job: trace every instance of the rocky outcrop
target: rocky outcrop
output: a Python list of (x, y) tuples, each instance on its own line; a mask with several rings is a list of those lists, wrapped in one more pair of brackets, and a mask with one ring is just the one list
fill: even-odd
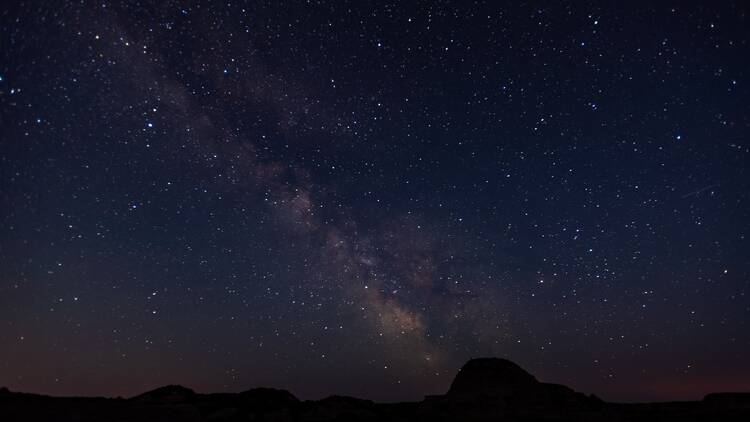
[(158, 388), (139, 395), (132, 398), (130, 400), (141, 403), (164, 404), (170, 404), (187, 402), (195, 398), (196, 394), (193, 390), (179, 385), (170, 385)]
[(529, 408), (539, 408), (562, 407), (579, 409), (598, 405), (602, 401), (592, 396), (588, 396), (578, 393), (564, 385), (539, 382), (536, 378), (516, 364), (506, 359), (492, 358), (481, 358), (468, 361), (460, 370), (443, 399), (458, 403), (463, 402), (469, 402), (486, 407)]
[(468, 361), (459, 371), (450, 387), (447, 395), (455, 397), (460, 396), (473, 396), (480, 395), (505, 397), (520, 394), (538, 389), (540, 384), (533, 376), (511, 361), (497, 358), (480, 358)]

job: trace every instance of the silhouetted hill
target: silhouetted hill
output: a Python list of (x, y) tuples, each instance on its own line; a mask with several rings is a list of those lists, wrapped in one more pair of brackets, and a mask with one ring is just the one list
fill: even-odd
[(505, 396), (537, 389), (540, 383), (533, 376), (511, 361), (497, 358), (481, 358), (471, 360), (462, 367), (456, 376), (447, 394), (451, 396), (470, 395), (490, 395)]
[(129, 399), (135, 402), (158, 404), (165, 404), (186, 402), (194, 398), (196, 393), (192, 389), (177, 385), (170, 385), (161, 387), (139, 395)]
[(471, 359), (462, 367), (445, 395), (429, 396), (420, 402), (383, 404), (351, 397), (333, 396), (317, 401), (301, 401), (288, 391), (268, 388), (257, 388), (239, 393), (198, 394), (188, 388), (176, 385), (165, 386), (128, 399), (88, 398), (61, 398), (14, 392), (0, 387), (0, 421), (116, 421), (349, 421), (659, 421), (750, 421), (750, 393), (715, 393), (707, 395), (702, 401), (688, 402), (632, 404), (607, 403), (592, 395), (587, 396), (562, 385), (539, 382), (536, 378), (511, 361), (494, 358)]

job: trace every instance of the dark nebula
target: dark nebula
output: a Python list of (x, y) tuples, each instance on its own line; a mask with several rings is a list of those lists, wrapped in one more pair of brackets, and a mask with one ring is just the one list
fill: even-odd
[(344, 394), (384, 401), (412, 400), (447, 391), (459, 367), (471, 357), (496, 356), (513, 360), (540, 378), (614, 401), (696, 399), (711, 391), (749, 390), (750, 357), (750, 20), (745, 2), (550, 2), (302, 2), (37, 2), (3, 2), (0, 20), (0, 384), (13, 390), (58, 395), (130, 396), (166, 384), (182, 384), (199, 392), (240, 391), (257, 386), (287, 389), (302, 399)]

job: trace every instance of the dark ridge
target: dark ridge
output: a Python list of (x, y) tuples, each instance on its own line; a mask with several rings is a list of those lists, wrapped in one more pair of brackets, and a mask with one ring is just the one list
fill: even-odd
[(459, 371), (449, 389), (448, 395), (472, 395), (477, 394), (500, 395), (507, 395), (538, 387), (539, 383), (533, 376), (511, 361), (498, 358), (479, 358), (468, 361)]
[(194, 398), (196, 394), (193, 390), (179, 385), (167, 385), (141, 394), (131, 398), (130, 400), (138, 402), (173, 403), (185, 402)]
[(244, 404), (248, 406), (255, 407), (273, 408), (290, 407), (298, 405), (300, 401), (293, 394), (288, 391), (280, 389), (264, 388), (255, 388), (239, 393), (239, 396)]
[(635, 404), (607, 403), (592, 395), (585, 395), (563, 385), (539, 382), (536, 378), (511, 361), (494, 358), (472, 359), (462, 367), (445, 395), (430, 396), (419, 402), (385, 404), (346, 396), (332, 396), (316, 401), (300, 401), (289, 391), (269, 388), (256, 388), (239, 393), (200, 394), (180, 385), (168, 385), (127, 399), (87, 398), (62, 398), (12, 392), (6, 388), (0, 388), (0, 422), (31, 421), (93, 422), (100, 421), (312, 421), (604, 421), (750, 421), (750, 393), (710, 393), (702, 401)]
[(732, 392), (726, 392), (722, 393), (711, 393), (705, 396), (702, 401), (705, 403), (712, 404), (721, 405), (723, 404), (737, 406), (742, 406), (750, 408), (750, 392), (746, 393)]

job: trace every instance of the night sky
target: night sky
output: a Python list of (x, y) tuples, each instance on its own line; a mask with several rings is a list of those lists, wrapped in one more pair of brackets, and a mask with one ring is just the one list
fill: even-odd
[(180, 383), (201, 392), (239, 391), (258, 386), (284, 388), (305, 399), (340, 393), (378, 400), (412, 400), (446, 391), (458, 368), (470, 357), (495, 356), (511, 359), (544, 381), (557, 382), (614, 401), (696, 399), (711, 391), (750, 390), (750, 10), (744, 2), (572, 3), (433, 2), (375, 3), (360, 1), (191, 4), (184, 2), (45, 2), (2, 5), (0, 38), (0, 384), (13, 390), (60, 395), (128, 396), (166, 384)]

